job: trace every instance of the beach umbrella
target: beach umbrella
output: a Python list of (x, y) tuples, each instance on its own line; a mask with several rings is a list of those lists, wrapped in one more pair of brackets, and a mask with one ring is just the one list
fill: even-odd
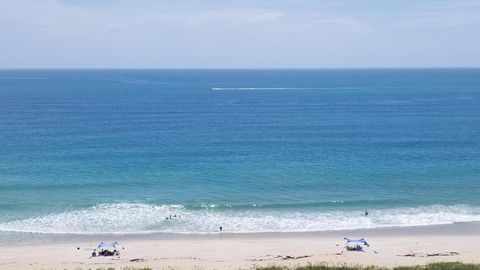
[(362, 251), (363, 249), (362, 245), (369, 247), (369, 245), (365, 239), (364, 238), (358, 239), (350, 239), (345, 237), (344, 239), (346, 242), (346, 248), (347, 250), (356, 251)]
[(116, 251), (117, 248), (116, 248), (118, 244), (119, 243), (115, 241), (115, 242), (108, 243), (102, 242), (98, 245), (98, 249), (103, 250), (107, 250), (112, 252)]

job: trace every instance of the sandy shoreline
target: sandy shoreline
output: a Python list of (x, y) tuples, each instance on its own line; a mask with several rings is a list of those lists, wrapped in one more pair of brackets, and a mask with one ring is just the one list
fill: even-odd
[[(342, 231), (290, 233), (229, 234), (193, 235), (160, 234), (144, 235), (61, 235), (53, 237), (37, 235), (25, 236), (24, 241), (3, 240), (0, 244), (0, 269), (64, 269), (112, 267), (149, 267), (155, 269), (175, 268), (182, 269), (236, 269), (270, 265), (283, 265), (292, 266), (312, 263), (376, 265), (382, 266), (414, 265), (442, 261), (456, 261), (480, 263), (480, 224), (475, 223), (420, 227), (394, 228)], [(92, 251), (100, 241), (117, 240), (123, 248), (119, 257), (89, 258)], [(372, 246), (364, 252), (343, 252), (343, 237), (365, 237)]]

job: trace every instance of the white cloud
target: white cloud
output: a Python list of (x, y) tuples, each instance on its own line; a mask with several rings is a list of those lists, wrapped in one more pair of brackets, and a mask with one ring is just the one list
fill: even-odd
[[(389, 11), (387, 16), (378, 11), (373, 14), (360, 5), (358, 11), (347, 1), (340, 1), (341, 5), (323, 5), (319, 2), (307, 1), (263, 1), (258, 4), (252, 1), (198, 1), (192, 0), (174, 1), (132, 0), (110, 1), (2, 0), (0, 4), (0, 34), (3, 40), (0, 44), (0, 66), (115, 67), (297, 67), (381, 66), (409, 65), (473, 65), (480, 64), (468, 54), (479, 52), (479, 41), (468, 32), (480, 17), (474, 3), (466, 0), (463, 6), (450, 9), (439, 5), (420, 5), (396, 12)], [(446, 26), (455, 26), (455, 41), (450, 41), (438, 33)], [(404, 58), (407, 48), (411, 58)], [(443, 54), (456, 54), (447, 59)]]

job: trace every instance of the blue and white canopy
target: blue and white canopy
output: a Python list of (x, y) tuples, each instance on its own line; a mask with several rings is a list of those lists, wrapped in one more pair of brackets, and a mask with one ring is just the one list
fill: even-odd
[(119, 243), (115, 241), (116, 242), (109, 243), (101, 242), (98, 247), (99, 249), (106, 250), (116, 250), (116, 248)]
[(369, 245), (365, 239), (364, 238), (358, 239), (350, 239), (345, 237), (344, 239), (344, 241), (345, 239), (347, 244), (352, 243), (363, 244), (367, 246), (369, 246)]

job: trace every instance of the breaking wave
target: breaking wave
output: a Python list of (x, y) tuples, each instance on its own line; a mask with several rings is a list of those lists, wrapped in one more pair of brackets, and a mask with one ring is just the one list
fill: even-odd
[[(248, 210), (237, 210), (217, 209), (213, 207), (207, 207), (199, 209), (192, 209), (179, 205), (153, 205), (138, 203), (117, 203), (113, 204), (100, 204), (93, 207), (59, 213), (55, 213), (39, 217), (16, 220), (0, 223), (0, 231), (19, 232), (50, 233), (94, 234), (147, 233), (159, 232), (168, 233), (216, 233), (220, 225), (228, 232), (236, 233), (317, 231), (406, 226), (417, 226), (447, 224), (458, 222), (465, 222), (480, 221), (480, 208), (466, 205), (457, 205), (447, 206), (439, 205), (372, 210), (368, 216), (363, 216), (361, 211), (327, 210), (323, 209), (293, 210), (265, 210), (252, 208)], [(171, 215), (172, 219), (165, 219)]]

